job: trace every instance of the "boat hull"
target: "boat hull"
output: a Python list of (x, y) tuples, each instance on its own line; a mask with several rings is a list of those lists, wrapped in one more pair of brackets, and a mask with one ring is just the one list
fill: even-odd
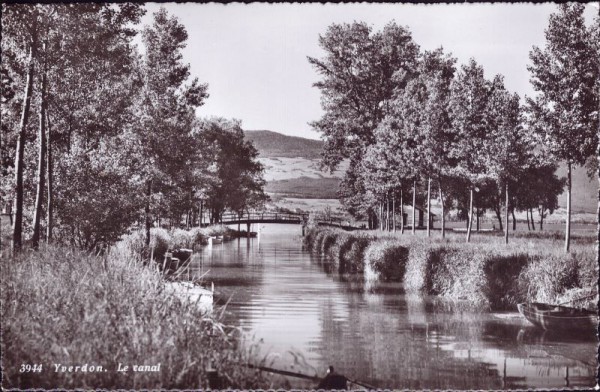
[(549, 331), (596, 332), (598, 325), (598, 316), (596, 313), (583, 309), (539, 303), (522, 303), (517, 305), (519, 311), (529, 322), (538, 327)]

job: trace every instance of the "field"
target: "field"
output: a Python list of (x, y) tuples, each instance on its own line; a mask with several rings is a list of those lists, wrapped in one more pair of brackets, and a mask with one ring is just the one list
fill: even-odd
[(298, 178), (295, 178), (268, 182), (265, 187), (265, 192), (276, 194), (283, 197), (301, 198), (310, 199), (337, 199), (337, 193), (340, 180), (336, 178), (321, 178), (317, 179), (305, 177)]

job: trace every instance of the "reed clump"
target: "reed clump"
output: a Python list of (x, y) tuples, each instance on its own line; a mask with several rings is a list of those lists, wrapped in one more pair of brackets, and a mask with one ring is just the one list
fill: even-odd
[[(207, 370), (211, 367), (217, 369), (224, 386), (238, 389), (267, 388), (270, 384), (262, 375), (242, 365), (252, 359), (239, 344), (239, 331), (222, 325), (217, 318), (205, 313), (195, 304), (183, 301), (165, 291), (161, 274), (152, 268), (116, 252), (98, 256), (68, 248), (49, 246), (37, 251), (25, 252), (4, 262), (1, 286), (2, 316), (3, 387), (26, 389), (37, 388), (86, 389), (208, 389)], [(103, 370), (92, 372), (56, 372), (53, 364), (94, 366)], [(19, 373), (20, 364), (43, 364), (43, 371), (39, 373)], [(158, 372), (131, 372), (133, 364), (155, 366), (160, 364)], [(122, 374), (116, 372), (119, 363), (129, 366), (130, 371)]]
[(117, 249), (119, 253), (135, 259), (148, 260), (152, 259), (159, 261), (163, 260), (166, 252), (170, 249), (178, 249), (183, 248), (195, 250), (208, 243), (208, 238), (218, 236), (233, 237), (234, 230), (227, 227), (216, 225), (203, 228), (196, 227), (189, 230), (185, 230), (177, 228), (170, 230), (162, 228), (152, 228), (150, 231), (150, 244), (146, 247), (145, 240), (145, 234), (144, 230), (137, 230), (122, 237), (113, 248), (113, 250)]
[[(593, 249), (584, 235), (573, 245), (573, 251), (568, 254), (562, 252), (562, 243), (554, 240), (554, 234), (550, 234), (545, 238), (526, 236), (514, 238), (508, 248), (501, 237), (488, 235), (475, 238), (472, 243), (466, 244), (463, 236), (450, 235), (445, 238), (416, 236), (401, 236), (390, 233), (355, 232), (349, 233), (336, 229), (314, 228), (306, 238), (309, 249), (328, 249), (328, 256), (338, 260), (339, 272), (364, 273), (365, 280), (402, 281), (407, 291), (436, 295), (459, 301), (463, 300), (475, 306), (496, 309), (512, 309), (518, 302), (533, 301), (553, 303), (575, 298), (582, 292), (592, 291), (597, 293), (598, 268)], [(333, 239), (333, 246), (326, 245)]]
[(366, 249), (364, 255), (364, 269), (365, 279), (377, 281), (403, 281), (409, 254), (409, 249), (396, 241), (384, 240), (379, 241), (373, 241)]

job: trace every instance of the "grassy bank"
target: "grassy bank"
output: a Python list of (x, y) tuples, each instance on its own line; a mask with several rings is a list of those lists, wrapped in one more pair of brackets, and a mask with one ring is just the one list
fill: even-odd
[(189, 230), (185, 230), (177, 228), (170, 230), (162, 228), (152, 228), (150, 232), (150, 246), (145, 246), (145, 234), (143, 230), (135, 231), (130, 234), (123, 236), (119, 242), (115, 246), (118, 251), (134, 259), (142, 259), (146, 260), (152, 258), (155, 260), (161, 261), (168, 249), (185, 248), (195, 250), (202, 246), (208, 244), (209, 237), (222, 236), (226, 239), (234, 238), (247, 235), (244, 231), (239, 232), (224, 226), (216, 225), (203, 228), (196, 227)]
[[(324, 256), (336, 266), (340, 272), (354, 272), (363, 273), (366, 280), (403, 282), (406, 291), (441, 296), (456, 300), (464, 300), (475, 305), (493, 309), (513, 309), (516, 304), (523, 301), (562, 302), (589, 294), (590, 290), (597, 290), (598, 268), (592, 238), (583, 237), (574, 239), (571, 253), (565, 254), (562, 250), (562, 242), (555, 239), (555, 235), (513, 238), (508, 246), (504, 244), (502, 238), (488, 235), (475, 236), (472, 243), (466, 244), (462, 235), (450, 235), (446, 238), (403, 235), (384, 232), (350, 232), (329, 228), (312, 228), (304, 239), (312, 252)], [(587, 306), (595, 305), (588, 301)]]
[[(270, 387), (270, 383), (258, 373), (243, 366), (248, 361), (257, 359), (240, 347), (238, 330), (222, 326), (213, 316), (204, 314), (195, 304), (185, 303), (164, 291), (162, 277), (154, 268), (146, 267), (116, 250), (100, 257), (66, 248), (48, 247), (36, 252), (25, 252), (17, 257), (3, 261), (1, 290), (2, 318), (3, 388), (160, 389), (196, 389), (208, 387), (207, 369), (211, 367), (217, 369), (225, 387), (245, 389)], [(70, 366), (102, 366), (101, 372), (55, 372), (55, 364)], [(159, 365), (158, 372), (132, 372), (132, 365)], [(19, 372), (22, 364), (42, 364), (42, 373)], [(129, 366), (129, 372), (117, 373), (119, 363)]]

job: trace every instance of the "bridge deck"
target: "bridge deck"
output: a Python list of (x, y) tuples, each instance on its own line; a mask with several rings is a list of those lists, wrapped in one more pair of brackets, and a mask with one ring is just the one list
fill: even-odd
[[(239, 224), (247, 224), (245, 225), (263, 223), (268, 224), (307, 224), (309, 213), (300, 213), (296, 214), (292, 213), (284, 213), (266, 212), (264, 213), (253, 213), (241, 215), (230, 213), (224, 214), (221, 218), (220, 224), (226, 224), (230, 225)], [(327, 222), (316, 222), (320, 226), (327, 226), (340, 228), (346, 230), (357, 230), (362, 228), (348, 225), (343, 225), (341, 222), (329, 221)], [(207, 223), (202, 225), (203, 227), (210, 225)]]

